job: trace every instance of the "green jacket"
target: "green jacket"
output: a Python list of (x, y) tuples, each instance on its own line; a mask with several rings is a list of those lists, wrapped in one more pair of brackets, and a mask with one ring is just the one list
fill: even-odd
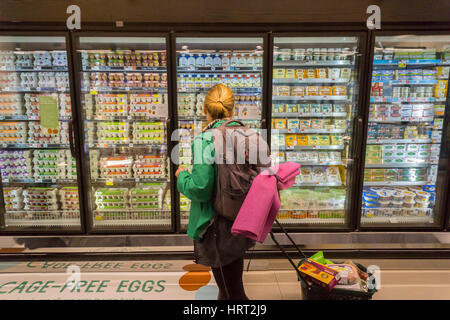
[[(212, 200), (215, 190), (215, 179), (217, 175), (217, 168), (214, 162), (215, 154), (211, 129), (196, 136), (192, 145), (193, 163), (192, 173), (185, 170), (180, 172), (177, 179), (177, 188), (180, 193), (184, 194), (187, 198), (191, 200), (190, 213), (189, 221), (187, 231), (188, 236), (197, 241), (199, 241), (206, 230), (210, 225), (214, 214)], [(221, 120), (214, 124), (212, 128), (220, 126), (225, 120)], [(198, 155), (203, 155), (202, 157), (198, 157)]]

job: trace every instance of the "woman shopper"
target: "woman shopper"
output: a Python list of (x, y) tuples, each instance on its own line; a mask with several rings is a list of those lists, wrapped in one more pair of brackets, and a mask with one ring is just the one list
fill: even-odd
[[(215, 156), (212, 133), (210, 129), (216, 128), (232, 117), (234, 113), (234, 97), (231, 89), (222, 84), (217, 84), (206, 93), (203, 109), (207, 119), (207, 125), (200, 134), (195, 137), (192, 148), (193, 160), (192, 174), (180, 167), (176, 173), (178, 191), (191, 200), (190, 215), (187, 232), (188, 236), (194, 239), (194, 245), (195, 263), (210, 266), (219, 289), (218, 300), (247, 300), (242, 280), (244, 262), (243, 258), (246, 251), (255, 245), (254, 241), (242, 236), (233, 236), (230, 231), (234, 222), (214, 213), (213, 200), (215, 193), (215, 185), (217, 177), (217, 168), (213, 161)], [(227, 125), (237, 125), (231, 122)]]

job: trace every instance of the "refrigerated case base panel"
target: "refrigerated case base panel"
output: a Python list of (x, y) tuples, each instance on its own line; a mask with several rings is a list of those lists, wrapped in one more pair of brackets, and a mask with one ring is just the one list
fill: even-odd
[(9, 227), (76, 227), (80, 228), (80, 220), (78, 219), (56, 220), (18, 220), (6, 219), (6, 229)]
[(161, 219), (155, 220), (133, 220), (129, 219), (127, 220), (123, 219), (125, 220), (96, 220), (94, 223), (94, 227), (112, 227), (125, 226), (129, 227), (138, 226), (159, 226), (170, 227), (171, 225), (171, 220), (169, 219), (165, 220)]
[(433, 217), (425, 216), (427, 217), (362, 217), (361, 219), (361, 223), (364, 224), (407, 224), (434, 223), (434, 221)]

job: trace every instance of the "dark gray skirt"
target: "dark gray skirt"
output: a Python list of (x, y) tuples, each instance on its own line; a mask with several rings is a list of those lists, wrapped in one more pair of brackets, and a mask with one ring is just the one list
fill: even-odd
[(216, 228), (213, 224), (207, 229), (201, 241), (194, 241), (194, 247), (195, 261), (196, 263), (215, 268), (219, 267), (220, 265), (225, 266), (240, 258), (244, 257), (246, 251), (255, 245), (255, 241), (240, 235), (234, 236), (231, 233), (233, 222), (218, 215), (217, 222), (218, 226), (217, 235), (217, 249), (216, 246), (216, 240), (214, 236), (214, 228)]

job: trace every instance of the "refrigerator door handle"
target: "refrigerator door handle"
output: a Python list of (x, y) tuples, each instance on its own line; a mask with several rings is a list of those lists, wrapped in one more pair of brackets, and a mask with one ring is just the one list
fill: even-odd
[(73, 119), (70, 119), (68, 124), (69, 134), (69, 141), (70, 149), (72, 156), (72, 157), (76, 157), (76, 150), (74, 144), (73, 126)]

